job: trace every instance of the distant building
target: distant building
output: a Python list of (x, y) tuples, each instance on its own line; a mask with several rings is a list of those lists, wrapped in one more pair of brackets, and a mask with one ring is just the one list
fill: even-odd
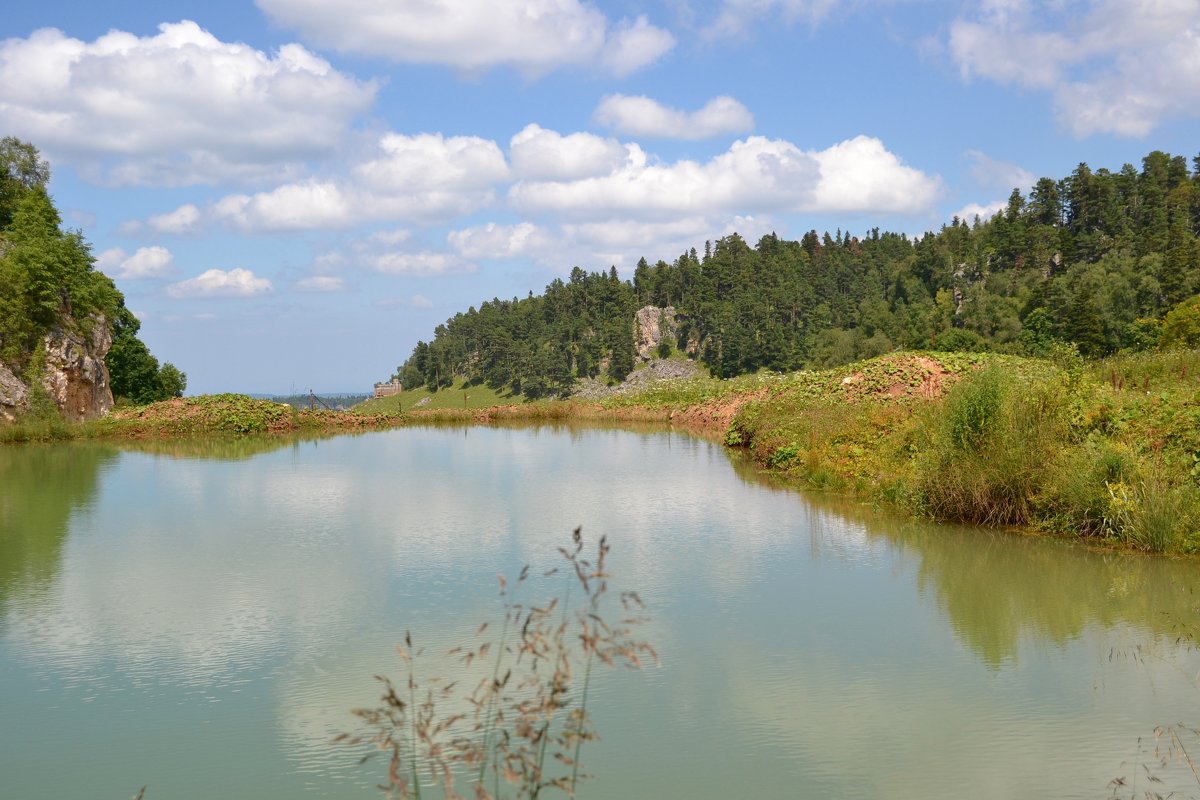
[(393, 380), (389, 383), (376, 383), (374, 386), (374, 398), (388, 397), (402, 393), (402, 384), (397, 380)]

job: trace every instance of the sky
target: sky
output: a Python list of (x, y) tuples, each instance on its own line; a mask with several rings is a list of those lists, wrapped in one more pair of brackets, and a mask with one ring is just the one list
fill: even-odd
[(577, 267), (631, 275), (638, 258), (670, 260), (735, 231), (752, 243), (768, 232), (796, 240), (809, 230), (862, 234), (874, 227), (918, 236), (951, 220), (992, 213), (1016, 187), (1026, 191), (1039, 177), (1063, 178), (1081, 162), (1116, 170), (1156, 149), (1191, 158), (1200, 150), (1200, 0), (987, 0), (976, 2), (881, 0), (523, 0), (119, 0), (45, 0), (8, 6), (0, 19), (0, 132), (34, 143), (52, 164), (51, 192), (67, 227), (83, 230), (100, 269), (116, 281), (154, 354), (188, 373), (188, 392), (363, 392), (389, 375), (445, 319), (489, 299), (523, 297)]

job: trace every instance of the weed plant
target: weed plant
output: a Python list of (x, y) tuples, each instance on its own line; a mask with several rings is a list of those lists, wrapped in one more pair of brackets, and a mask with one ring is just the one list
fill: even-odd
[[(478, 642), (449, 651), (462, 665), (461, 676), (426, 676), (421, 669), (422, 652), (409, 632), (398, 651), (407, 674), (401, 682), (377, 675), (385, 689), (378, 707), (355, 710), (368, 732), (337, 737), (355, 746), (367, 741), (388, 758), (387, 779), (380, 787), (390, 797), (421, 798), (424, 789), (439, 790), (445, 798), (458, 798), (456, 783), (465, 781), (476, 800), (500, 799), (509, 790), (513, 797), (534, 800), (552, 789), (573, 797), (579, 781), (587, 777), (580, 763), (582, 744), (597, 738), (588, 713), (588, 693), (596, 665), (639, 667), (658, 656), (650, 645), (634, 638), (644, 608), (636, 592), (620, 593), (620, 619), (607, 620), (609, 580), (606, 564), (610, 545), (601, 537), (594, 559), (585, 558), (581, 529), (575, 529), (570, 547), (558, 549), (566, 564), (542, 574), (545, 580), (565, 570), (565, 590), (541, 604), (522, 602), (518, 596), (531, 591), (527, 565), (511, 586), (501, 575), (499, 591), (505, 615), (496, 639), (483, 637), (496, 628), (485, 622), (477, 631)], [(477, 676), (473, 683), (467, 678), (473, 666)]]

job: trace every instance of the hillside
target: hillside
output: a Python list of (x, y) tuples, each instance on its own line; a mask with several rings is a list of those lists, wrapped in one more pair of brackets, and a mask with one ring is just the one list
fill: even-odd
[(10, 137), (0, 140), (0, 418), (10, 422), (20, 417), (86, 419), (104, 415), (113, 407), (115, 397), (143, 403), (183, 393), (187, 377), (170, 363), (160, 365), (136, 335), (141, 323), (124, 306), (124, 298), (109, 278), (95, 270), (90, 247), (79, 231), (63, 230), (61, 217), (46, 189), (51, 171), (34, 146)]
[(663, 352), (686, 352), (718, 378), (764, 370), (820, 369), (902, 349), (929, 348), (1041, 356), (1066, 343), (1090, 359), (1157, 345), (1164, 316), (1200, 289), (1200, 161), (1156, 151), (1145, 156), (1139, 169), (1127, 164), (1114, 172), (1081, 164), (1067, 177), (1039, 179), (1028, 196), (1014, 189), (1006, 208), (991, 219), (951, 220), (938, 231), (918, 238), (873, 229), (864, 234), (807, 232), (798, 242), (767, 235), (752, 245), (735, 234), (679, 255), (673, 262), (641, 260), (630, 280), (574, 268), (567, 280), (553, 280), (541, 295), (485, 302), (447, 320), (398, 367), (395, 376), (407, 387), (441, 387), (460, 380), (535, 398), (568, 394), (578, 378), (621, 381), (634, 366), (635, 346), (631, 323), (638, 308), (670, 309), (673, 322)]

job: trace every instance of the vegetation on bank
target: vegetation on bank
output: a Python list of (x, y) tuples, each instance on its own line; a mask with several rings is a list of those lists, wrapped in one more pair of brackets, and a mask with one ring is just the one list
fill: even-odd
[(1107, 357), (1118, 351), (1151, 348), (1168, 332), (1163, 317), (1200, 291), (1200, 161), (1156, 151), (1115, 171), (1080, 165), (1063, 179), (1041, 178), (1027, 196), (1015, 189), (1003, 211), (988, 219), (954, 220), (918, 238), (872, 229), (861, 235), (811, 231), (792, 242), (771, 234), (752, 244), (734, 234), (689, 250), (670, 262), (639, 261), (631, 280), (619, 280), (615, 271), (589, 273), (575, 267), (567, 280), (553, 280), (541, 295), (487, 300), (437, 326), (430, 342), (419, 342), (395, 374), (406, 387), (442, 387), (460, 379), (535, 397), (567, 395), (578, 378), (622, 381), (634, 365), (630, 321), (636, 309), (647, 306), (674, 309), (671, 348), (690, 353), (716, 377), (727, 378), (767, 369), (778, 372), (827, 368), (900, 350), (986, 351), (1042, 357), (1058, 343), (1072, 344), (1087, 358)]
[(460, 379), (446, 384), (439, 390), (433, 390), (423, 385), (387, 397), (371, 398), (351, 409), (352, 413), (371, 415), (388, 415), (406, 412), (423, 412), (445, 410), (476, 410), (512, 404), (525, 403), (529, 398), (523, 395), (504, 391), (498, 391), (484, 384), (471, 385)]
[[(897, 353), (828, 370), (744, 375), (727, 381), (706, 377), (660, 381), (638, 392), (614, 395), (597, 404), (575, 400), (513, 403), (511, 397), (471, 397), (480, 387), (467, 387), (468, 408), (461, 408), (462, 389), (426, 394), (405, 392), (393, 410), (367, 403), (352, 413), (314, 412), (238, 395), (180, 398), (116, 412), (107, 419), (35, 430), (0, 426), (0, 441), (82, 437), (119, 438), (180, 438), (213, 434), (241, 436), (337, 432), (437, 423), (480, 424), (546, 422), (661, 422), (717, 439), (795, 485), (852, 494), (922, 517), (1082, 537), (1096, 542), (1156, 552), (1200, 553), (1200, 350), (1184, 350), (1127, 354), (1089, 362), (1065, 347), (1051, 360), (986, 353)], [(427, 396), (443, 400), (414, 409), (417, 400)]]
[(113, 341), (105, 359), (114, 398), (119, 402), (145, 403), (182, 395), (186, 387), (186, 375), (171, 363), (160, 364), (137, 335), (141, 323), (125, 306), (124, 297), (109, 277), (96, 270), (91, 247), (79, 230), (63, 230), (62, 219), (45, 187), (50, 179), (50, 167), (34, 146), (10, 136), (0, 139), (0, 363), (29, 385), (31, 393), (28, 426), (53, 427), (43, 407), (48, 400), (41, 386), (41, 371), (44, 366), (45, 337), (57, 328), (89, 337), (96, 325), (107, 326)]
[(856, 493), (921, 516), (1066, 534), (1157, 552), (1198, 552), (1200, 543), (1200, 352), (1180, 351), (1161, 354), (1121, 356), (1089, 364), (1068, 355), (1057, 363), (990, 355), (909, 354), (879, 358), (823, 373), (801, 373), (774, 381), (740, 404), (724, 437), (728, 445), (744, 449), (761, 465), (808, 486)]

